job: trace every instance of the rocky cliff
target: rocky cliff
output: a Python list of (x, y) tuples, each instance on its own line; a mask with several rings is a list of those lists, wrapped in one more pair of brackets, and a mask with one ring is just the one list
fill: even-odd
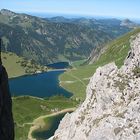
[[(2, 66), (1, 61), (1, 54), (0, 57), (0, 140), (14, 140), (14, 125), (12, 113), (12, 102), (9, 90), (8, 79), (7, 73), (4, 67)], [(1, 47), (1, 38), (0, 40), (0, 49)]]
[(71, 114), (66, 114), (66, 115), (61, 122), (58, 129), (53, 137), (48, 140), (140, 140), (140, 34), (137, 34), (130, 42), (131, 46), (131, 50), (128, 55), (123, 65), (119, 70), (115, 64), (116, 63), (111, 63), (102, 67), (99, 67), (96, 72), (91, 79), (89, 84), (87, 88), (87, 96), (84, 102), (76, 111)]

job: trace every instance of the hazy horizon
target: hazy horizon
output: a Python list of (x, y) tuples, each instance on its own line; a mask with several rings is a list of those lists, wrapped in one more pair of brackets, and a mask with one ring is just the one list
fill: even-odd
[(0, 10), (1, 9), (8, 9), (15, 12), (22, 13), (34, 13), (42, 14), (42, 15), (47, 13), (49, 14), (56, 15), (57, 12), (57, 16), (64, 15), (73, 15), (77, 16), (94, 17), (107, 17), (118, 18), (122, 18), (139, 19), (140, 17), (139, 18), (140, 8), (139, 10), (140, 1), (138, 0), (132, 1), (134, 0), (116, 0), (118, 1), (110, 0), (104, 0), (106, 1), (100, 0), (86, 0), (88, 1), (82, 0), (57, 0), (29, 0), (31, 1), (26, 0), (22, 1), (16, 0), (1, 0)]
[[(83, 18), (81, 17), (86, 18), (109, 18), (113, 19), (111, 18), (122, 19), (128, 19), (126, 18), (131, 19), (133, 19), (140, 20), (140, 18), (135, 18), (123, 17), (119, 16), (121, 17), (117, 16), (113, 16), (99, 15), (90, 15), (92, 16), (88, 15), (84, 15), (80, 14), (82, 15), (78, 14), (80, 15), (76, 14), (72, 14), (58, 13), (44, 13), (30, 12), (26, 12), (27, 14), (36, 15), (43, 17), (44, 16), (45, 18), (47, 14), (47, 17), (55, 17), (62, 16), (66, 18)], [(23, 12), (17, 12), (20, 13), (25, 13)]]
[(107, 16), (93, 15), (94, 16), (84, 15), (72, 14), (58, 13), (47, 13), (33, 12), (28, 12), (24, 11), (26, 12), (22, 11), (24, 12), (19, 12), (15, 11), (5, 8), (1, 8), (0, 10), (5, 9), (10, 10), (10, 11), (22, 14), (26, 14), (39, 17), (44, 18), (48, 18), (59, 17), (63, 16), (62, 17), (70, 19), (75, 18), (75, 19), (78, 18), (82, 18), (93, 19), (91, 18), (98, 19), (116, 19), (120, 20), (129, 19), (132, 21), (137, 22), (135, 23), (140, 23), (140, 18), (135, 18), (121, 17)]
[[(87, 18), (85, 17), (90, 18), (95, 17), (99, 18), (97, 17), (106, 18), (114, 18), (125, 19), (129, 17), (114, 16), (100, 15), (90, 15), (78, 14), (74, 13), (76, 14), (64, 13), (54, 13), (44, 12), (46, 13), (39, 12), (35, 12), (21, 11), (17, 11), (6, 8), (1, 8), (0, 10), (4, 10), (3, 9), (11, 11), (17, 13), (24, 14), (37, 15), (43, 17), (47, 17), (45, 16), (49, 17), (62, 16), (66, 18), (72, 18), (83, 17)], [(140, 19), (140, 18), (134, 18), (136, 19)]]

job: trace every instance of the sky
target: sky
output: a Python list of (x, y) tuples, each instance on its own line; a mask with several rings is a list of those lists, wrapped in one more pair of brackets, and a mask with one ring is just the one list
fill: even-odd
[(133, 18), (140, 19), (140, 0), (0, 0), (0, 9), (8, 9), (16, 12), (29, 13), (52, 13), (64, 14), (92, 16), (99, 16), (116, 17)]

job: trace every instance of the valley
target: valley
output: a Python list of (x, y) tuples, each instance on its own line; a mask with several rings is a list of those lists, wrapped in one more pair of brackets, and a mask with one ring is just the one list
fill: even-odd
[[(50, 114), (46, 112), (42, 111), (39, 109), (42, 105), (43, 104), (43, 108), (49, 109), (49, 106), (45, 105), (44, 104), (50, 103), (52, 110), (57, 108), (56, 112), (57, 113), (59, 113), (59, 110), (67, 109), (73, 107), (77, 107), (86, 97), (86, 93), (85, 95), (86, 88), (89, 82), (90, 77), (92, 76), (98, 67), (102, 66), (111, 62), (114, 61), (119, 68), (123, 63), (125, 58), (128, 54), (130, 47), (129, 40), (133, 39), (133, 35), (135, 38), (135, 34), (139, 33), (140, 29), (139, 28), (119, 38), (108, 44), (107, 45), (105, 50), (98, 60), (92, 64), (87, 64), (80, 66), (86, 61), (78, 61), (74, 63), (73, 64), (73, 68), (68, 70), (60, 75), (59, 79), (60, 81), (60, 85), (65, 88), (65, 89), (74, 95), (70, 98), (65, 98), (60, 96), (56, 97), (56, 99), (52, 97), (47, 99), (47, 100), (36, 98), (30, 97), (15, 97), (14, 101), (13, 103), (14, 105), (18, 104), (18, 100), (15, 100), (16, 98), (19, 99), (20, 104), (24, 107), (23, 109), (20, 107), (19, 111), (17, 105), (16, 108), (14, 107), (15, 111), (14, 111), (17, 115), (15, 120), (18, 120), (15, 122), (22, 122), (26, 124), (28, 124), (24, 126), (24, 131), (22, 130), (23, 133), (19, 135), (21, 131), (18, 126), (16, 131), (20, 130), (20, 132), (17, 132), (17, 138), (21, 137), (26, 134), (26, 138), (29, 133), (27, 133), (32, 128), (33, 120), (39, 117), (40, 119), (41, 114), (43, 115)], [(30, 134), (30, 138), (31, 136), (31, 132), (32, 132), (33, 136), (37, 137), (39, 136), (44, 137), (47, 131), (48, 126), (47, 128), (48, 121), (44, 121), (44, 120), (48, 120), (43, 117), (44, 119), (40, 121), (39, 121), (40, 126), (42, 123), (42, 127), (39, 129), (35, 129), (35, 131), (31, 131)], [(32, 110), (35, 115), (32, 116), (31, 114), (27, 112), (26, 108), (30, 109), (28, 111)], [(22, 112), (26, 112), (29, 116), (26, 116), (24, 113), (21, 118), (19, 114), (22, 114)], [(27, 105), (31, 105), (32, 109), (29, 107), (28, 108)], [(37, 123), (35, 123), (33, 129), (34, 127), (38, 124)], [(23, 104), (23, 106), (21, 103), (22, 100)], [(36, 102), (35, 105), (34, 107), (34, 102)], [(46, 126), (45, 124), (44, 122), (46, 122)], [(51, 123), (49, 126), (51, 127)], [(20, 118), (21, 120), (18, 119)], [(56, 106), (57, 103), (57, 107)]]
[(139, 0), (116, 0), (31, 0), (1, 0), (0, 9), (0, 140), (140, 140), (140, 15)]
[(90, 81), (87, 87), (86, 92), (86, 97), (81, 105), (73, 113), (65, 115), (64, 117), (55, 133), (55, 135), (48, 140), (55, 140), (53, 139), (62, 140), (91, 140), (95, 139), (97, 140), (101, 139), (110, 140), (110, 139), (115, 140), (125, 140), (140, 139), (140, 126), (139, 128), (140, 120), (140, 114), (139, 110), (140, 104), (140, 47), (140, 28), (137, 29), (118, 39), (111, 43), (111, 45), (106, 48), (99, 58), (95, 64), (99, 64), (97, 69), (95, 73), (91, 76)]
[[(28, 137), (31, 140), (35, 138), (42, 139), (46, 139), (54, 135), (55, 130), (57, 129), (60, 121), (67, 112), (73, 112), (85, 100), (86, 96), (85, 92), (91, 77), (95, 72), (97, 68), (114, 61), (118, 67), (121, 67), (130, 49), (130, 45), (129, 41), (133, 35), (135, 35), (140, 32), (140, 30), (137, 25), (129, 20), (122, 21), (117, 19), (88, 19), (84, 18), (74, 19), (66, 19), (61, 17), (47, 18), (41, 18), (25, 14), (16, 13), (5, 9), (0, 11), (0, 34), (3, 40), (2, 51), (2, 57), (3, 63), (7, 70), (9, 77), (9, 82), (13, 103), (13, 110), (15, 125), (16, 136), (15, 140), (27, 140)], [(96, 60), (94, 60), (95, 54), (97, 55)]]
[[(103, 66), (106, 64), (113, 62), (120, 68), (122, 66), (125, 59), (130, 49), (130, 41), (132, 36), (135, 35), (140, 32), (140, 28), (138, 28), (133, 31), (113, 41), (106, 45), (106, 49), (105, 50), (100, 56), (98, 60), (92, 64), (81, 66), (77, 67), (76, 69), (72, 69), (68, 71), (61, 75), (60, 76), (61, 86), (63, 87), (70, 92), (74, 93), (73, 94), (73, 98), (79, 98), (80, 100), (84, 100), (86, 95), (85, 94), (86, 88), (90, 78), (95, 72), (98, 67)], [(67, 82), (68, 81), (70, 82)]]
[[(67, 112), (71, 112), (73, 110), (72, 107), (75, 108), (79, 103), (79, 101), (71, 99), (72, 93), (69, 92), (65, 90), (59, 85), (58, 76), (65, 72), (61, 68), (65, 68), (69, 65), (66, 63), (62, 63), (62, 61), (59, 65), (59, 63), (50, 65), (53, 66), (54, 70), (48, 70), (48, 72), (41, 73), (32, 75), (28, 75), (9, 79), (10, 90), (13, 97), (13, 106), (14, 118), (16, 126), (16, 140), (22, 139), (21, 140), (28, 138), (33, 139), (33, 137), (38, 131), (42, 134), (44, 130), (44, 135), (50, 136), (51, 137), (54, 133), (54, 132), (57, 128), (59, 123), (62, 118)], [(47, 117), (53, 121), (49, 122), (47, 121)], [(61, 69), (56, 69), (56, 68), (60, 68)]]
[(93, 49), (97, 47), (100, 49), (103, 45), (116, 38), (134, 29), (136, 25), (129, 27), (129, 23), (121, 26), (122, 21), (117, 19), (111, 19), (101, 20), (81, 18), (77, 19), (71, 19), (69, 22), (61, 21), (58, 16), (57, 20), (58, 22), (54, 21), (54, 18), (50, 19), (45, 18), (41, 18), (25, 14), (13, 12), (9, 10), (3, 9), (0, 12), (0, 36), (2, 36), (3, 41), (3, 45), (2, 50), (6, 52), (9, 51), (28, 59), (32, 59), (36, 62), (45, 65), (52, 63), (64, 61), (74, 61), (83, 59), (87, 59)]

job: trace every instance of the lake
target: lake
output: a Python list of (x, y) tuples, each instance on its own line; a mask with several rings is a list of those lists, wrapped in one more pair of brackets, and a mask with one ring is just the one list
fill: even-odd
[(62, 95), (69, 98), (70, 97), (72, 96), (72, 93), (69, 92), (62, 88), (59, 84), (59, 80), (58, 78), (60, 74), (64, 73), (64, 70), (54, 70), (56, 71), (51, 71), (39, 74), (24, 76), (19, 77), (10, 79), (9, 81), (10, 89), (12, 96), (16, 96), (27, 95), (38, 97), (44, 98), (45, 97), (50, 97), (56, 95)]
[(68, 62), (59, 62), (57, 63), (49, 64), (46, 66), (54, 69), (63, 69), (71, 67), (70, 66)]
[[(23, 76), (15, 78), (9, 79), (9, 83), (10, 89), (12, 96), (18, 96), (27, 95), (44, 98), (47, 97), (49, 97), (57, 95), (62, 95), (69, 98), (70, 97), (72, 96), (72, 93), (69, 92), (62, 88), (59, 84), (59, 75), (65, 72), (65, 70), (53, 70), (47, 72), (33, 75)], [(52, 136), (53, 136), (54, 133), (56, 129), (57, 129), (61, 119), (62, 119), (65, 114), (66, 113), (62, 113), (53, 117), (47, 118), (46, 123), (48, 128), (44, 128), (43, 130), (35, 131), (32, 135), (38, 139), (46, 139)], [(61, 63), (63, 62), (59, 63), (50, 64), (50, 66), (56, 69), (63, 69), (67, 67), (68, 67), (68, 63)]]
[(46, 128), (44, 128), (37, 130), (32, 133), (33, 137), (37, 139), (44, 140), (49, 138), (54, 135), (55, 131), (58, 127), (60, 122), (66, 113), (64, 113), (51, 117), (47, 118), (44, 120), (47, 125)]

